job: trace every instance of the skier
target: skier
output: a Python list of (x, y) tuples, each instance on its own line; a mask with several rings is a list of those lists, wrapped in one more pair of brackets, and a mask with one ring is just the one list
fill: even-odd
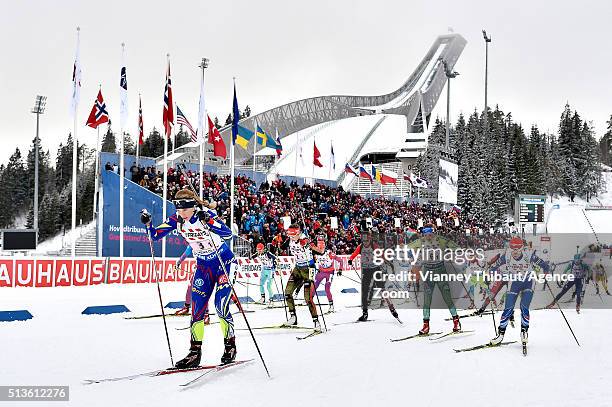
[(533, 296), (534, 280), (530, 277), (530, 273), (536, 265), (546, 273), (550, 271), (549, 263), (540, 258), (535, 254), (535, 250), (528, 252), (524, 246), (524, 241), (519, 237), (513, 237), (509, 243), (509, 249), (502, 255), (497, 260), (491, 267), (491, 272), (496, 272), (500, 267), (505, 265), (508, 273), (514, 276), (513, 280), (506, 295), (504, 309), (500, 321), (498, 329), (498, 335), (490, 341), (490, 345), (496, 346), (502, 343), (507, 326), (513, 313), (516, 301), (519, 294), (521, 295), (520, 310), (521, 308), (521, 341), (523, 345), (523, 351), (526, 356), (526, 346), (528, 339), (528, 330), (530, 321), (529, 310), (530, 304)]
[(599, 284), (601, 284), (607, 295), (611, 295), (608, 289), (607, 285), (608, 281), (606, 273), (600, 259), (595, 265), (594, 268), (595, 280), (596, 292), (599, 296)]
[[(234, 362), (236, 355), (236, 348), (233, 319), (229, 307), (232, 291), (228, 275), (236, 261), (234, 255), (224, 241), (232, 237), (232, 232), (209, 208), (206, 201), (201, 200), (194, 192), (185, 189), (178, 191), (173, 202), (177, 210), (176, 214), (171, 215), (165, 222), (155, 228), (151, 224), (151, 216), (144, 208), (141, 212), (141, 222), (146, 225), (153, 240), (159, 240), (175, 229), (181, 234), (192, 248), (197, 264), (193, 279), (192, 296), (193, 308), (191, 322), (191, 346), (187, 356), (176, 363), (175, 367), (181, 369), (195, 367), (200, 364), (202, 342), (204, 331), (204, 311), (216, 284), (215, 305), (224, 338), (225, 349), (220, 362), (224, 364)], [(222, 265), (219, 260), (224, 261)]]
[(270, 304), (272, 303), (273, 292), (272, 291), (272, 286), (276, 265), (275, 256), (265, 249), (264, 243), (257, 243), (256, 248), (256, 253), (250, 257), (255, 258), (262, 266), (260, 278), (260, 290), (261, 298), (260, 303), (265, 305), (266, 301), (265, 291), (267, 290)]
[(564, 273), (571, 273), (574, 278), (566, 282), (562, 289), (547, 307), (548, 308), (553, 308), (554, 306), (565, 293), (575, 286), (576, 298), (576, 312), (580, 314), (581, 299), (584, 280), (590, 268), (583, 262), (581, 254), (575, 254), (572, 261), (568, 265), (564, 271)]
[[(186, 292), (185, 297), (185, 302), (183, 307), (175, 312), (174, 315), (181, 316), (185, 315), (189, 315), (191, 310), (191, 299), (193, 279), (193, 274), (192, 277), (189, 281)], [(177, 261), (175, 265), (175, 269), (176, 271), (180, 270), (180, 266), (184, 260), (188, 257), (192, 256), (193, 251), (192, 247), (188, 245), (184, 252)], [(210, 317), (208, 307), (207, 303), (204, 315), (204, 324), (206, 325), (210, 324)]]
[[(421, 259), (417, 259), (415, 266), (422, 269), (423, 273), (430, 272), (430, 278), (424, 281), (423, 327), (419, 331), (419, 335), (428, 335), (430, 331), (430, 317), (431, 303), (434, 289), (437, 283), (444, 300), (451, 314), (453, 322), (453, 332), (461, 332), (461, 325), (453, 300), (452, 300), (450, 287), (448, 281), (435, 281), (435, 276), (447, 273), (443, 259), (429, 259), (425, 257)], [(421, 237), (408, 245), (408, 248), (416, 249), (420, 248), (423, 254), (431, 250), (443, 250), (457, 247), (454, 243), (440, 236), (436, 236), (433, 225), (428, 224), (421, 228)]]
[[(323, 280), (325, 280), (325, 290), (329, 305), (328, 313), (334, 312), (333, 299), (331, 292), (331, 287), (334, 274), (337, 268), (336, 265), (340, 260), (333, 251), (335, 250), (326, 249), (325, 244), (325, 237), (321, 234), (317, 239), (317, 247), (322, 254), (316, 256), (317, 260), (316, 263), (318, 267), (311, 296), (315, 295), (316, 291)], [(341, 270), (336, 273), (341, 276)]]
[(312, 250), (317, 248), (312, 243), (302, 232), (299, 225), (293, 224), (286, 230), (289, 237), (289, 252), (295, 257), (295, 266), (291, 273), (285, 289), (285, 296), (288, 309), (290, 315), (286, 325), (297, 325), (297, 319), (293, 294), (304, 285), (304, 298), (308, 306), (313, 322), (315, 331), (320, 331), (321, 329), (316, 308), (311, 296), (312, 282), (315, 268), (313, 259)]
[[(353, 266), (353, 262), (359, 254), (361, 257), (361, 272), (362, 276), (361, 283), (361, 292), (362, 314), (356, 322), (364, 322), (368, 320), (368, 307), (372, 299), (374, 288), (379, 288), (384, 289), (384, 281), (378, 281), (373, 279), (375, 272), (380, 271), (382, 268), (374, 263), (373, 255), (373, 251), (382, 247), (379, 243), (375, 241), (372, 232), (370, 232), (366, 221), (364, 219), (361, 224), (362, 236), (362, 243), (358, 245), (354, 252), (350, 256), (348, 262), (349, 266)], [(389, 309), (394, 318), (399, 320), (399, 316), (393, 304), (387, 299), (385, 299)]]

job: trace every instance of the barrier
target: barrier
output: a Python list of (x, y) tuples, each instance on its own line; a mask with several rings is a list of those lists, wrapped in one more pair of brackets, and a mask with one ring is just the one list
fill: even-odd
[(168, 302), (165, 306), (165, 308), (174, 309), (181, 309), (185, 305), (185, 301), (176, 301), (172, 302)]
[(125, 305), (107, 305), (105, 306), (90, 306), (83, 310), (82, 314), (87, 315), (98, 314), (102, 315), (113, 314), (118, 313), (131, 312)]
[(358, 293), (358, 290), (356, 288), (350, 287), (352, 288), (346, 288), (341, 290), (341, 293)]
[(23, 321), (28, 320), (33, 318), (32, 314), (26, 310), (16, 310), (12, 311), (0, 311), (0, 322)]
[(254, 301), (253, 298), (249, 296), (245, 296), (241, 297), (238, 297), (239, 302), (244, 304), (249, 303), (255, 303), (255, 299)]
[[(129, 258), (117, 258), (79, 257), (74, 259), (59, 257), (33, 257), (31, 258), (8, 258), (0, 259), (0, 288), (13, 287), (49, 287), (72, 286), (86, 286), (104, 284), (127, 284), (154, 283), (158, 277), (160, 282), (173, 282), (188, 281), (195, 271), (196, 263), (195, 259), (187, 259), (181, 265), (180, 269), (175, 269), (176, 258), (157, 259), (151, 268), (151, 257)], [(262, 265), (257, 261), (244, 258), (237, 258), (239, 266), (236, 277), (243, 280), (254, 279), (259, 282)], [(294, 258), (290, 256), (283, 256), (278, 259), (276, 275), (281, 276), (285, 282), (294, 266)], [(349, 256), (340, 256), (344, 265), (347, 261)], [(358, 260), (355, 266), (359, 267)]]

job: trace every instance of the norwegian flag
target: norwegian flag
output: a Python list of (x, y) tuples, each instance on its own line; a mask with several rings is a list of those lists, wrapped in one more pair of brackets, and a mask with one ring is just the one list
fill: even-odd
[(192, 143), (197, 141), (197, 136), (196, 132), (185, 116), (177, 105), (176, 107), (177, 111), (177, 124), (186, 126), (187, 127), (191, 134), (191, 139)]
[(166, 136), (169, 138), (171, 134), (174, 123), (174, 115), (172, 93), (171, 83), (170, 66), (170, 62), (168, 59), (168, 64), (165, 87), (164, 96), (163, 121)]
[(95, 129), (101, 124), (109, 121), (109, 118), (105, 103), (100, 89), (89, 116), (86, 125)]
[(138, 144), (140, 145), (144, 144), (144, 135), (143, 122), (142, 109), (142, 105), (140, 95), (139, 96), (139, 117), (138, 121), (139, 129), (139, 137)]

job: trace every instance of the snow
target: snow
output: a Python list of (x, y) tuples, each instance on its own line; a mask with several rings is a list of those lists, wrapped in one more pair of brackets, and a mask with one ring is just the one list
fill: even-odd
[[(161, 319), (127, 320), (123, 316), (160, 313), (155, 284), (109, 285), (44, 289), (18, 288), (3, 291), (3, 309), (29, 309), (35, 318), (25, 322), (2, 323), (0, 345), (4, 351), (1, 358), (3, 385), (70, 385), (70, 402), (53, 405), (92, 406), (126, 405), (133, 406), (186, 405), (195, 401), (209, 405), (266, 406), (287, 400), (295, 407), (308, 406), (353, 405), (360, 406), (405, 403), (426, 406), (454, 405), (487, 406), (607, 406), (612, 395), (608, 380), (612, 359), (608, 341), (611, 326), (600, 323), (610, 317), (610, 311), (584, 309), (580, 315), (566, 310), (566, 314), (581, 343), (578, 348), (557, 310), (532, 311), (528, 358), (522, 358), (519, 343), (501, 348), (455, 354), (452, 349), (485, 343), (494, 335), (490, 317), (463, 319), (463, 327), (477, 332), (435, 342), (422, 338), (392, 344), (389, 339), (414, 334), (421, 324), (421, 310), (399, 310), (404, 326), (399, 325), (386, 310), (370, 311), (371, 323), (335, 326), (331, 324), (355, 320), (361, 309), (345, 307), (359, 304), (359, 294), (341, 294), (340, 289), (355, 286), (347, 277), (335, 277), (333, 293), (338, 313), (324, 316), (330, 332), (305, 341), (296, 341), (297, 331), (259, 330), (254, 332), (273, 378), (267, 379), (247, 330), (237, 330), (238, 359), (255, 358), (256, 362), (246, 366), (230, 369), (187, 389), (178, 386), (194, 377), (196, 373), (190, 373), (120, 382), (83, 385), (82, 380), (129, 375), (168, 367), (169, 358)], [(170, 317), (167, 321), (175, 361), (187, 353), (190, 331), (174, 329), (188, 326), (188, 317)], [(222, 352), (222, 339), (218, 325), (206, 327), (203, 364), (217, 364)], [(250, 305), (247, 315), (252, 327), (284, 322), (284, 309), (263, 310), (260, 306)], [(102, 316), (80, 315), (86, 305), (125, 304), (133, 313)], [(164, 302), (182, 300), (186, 283), (164, 283), (161, 290)], [(444, 321), (448, 311), (432, 310), (432, 329), (446, 331), (451, 328), (451, 322)], [(305, 307), (297, 307), (300, 324), (311, 326), (311, 320)], [(518, 340), (518, 329), (509, 328), (505, 340)], [(242, 317), (235, 314), (236, 328), (245, 328)], [(256, 298), (256, 287), (250, 287), (250, 295)]]

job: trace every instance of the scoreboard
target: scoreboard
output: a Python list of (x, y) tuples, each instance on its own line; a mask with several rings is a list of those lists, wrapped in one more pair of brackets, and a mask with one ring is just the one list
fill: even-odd
[(517, 199), (516, 206), (515, 204), (516, 215), (515, 219), (517, 219), (520, 224), (529, 223), (535, 224), (540, 223), (545, 223), (544, 214), (544, 210), (546, 199), (546, 195), (526, 195), (520, 194)]

